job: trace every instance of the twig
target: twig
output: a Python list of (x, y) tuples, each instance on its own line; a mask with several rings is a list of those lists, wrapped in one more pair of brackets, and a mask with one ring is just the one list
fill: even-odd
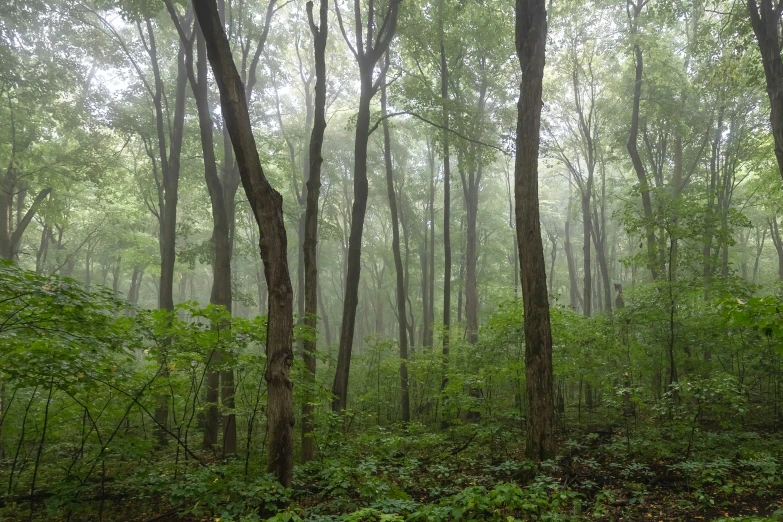
[(383, 121), (389, 118), (402, 115), (408, 115), (418, 119), (425, 123), (453, 134), (466, 141), (496, 150), (507, 156), (512, 156), (511, 152), (506, 150), (501, 147), (468, 137), (452, 129), (436, 123), (412, 111), (401, 111), (387, 114), (378, 119), (371, 129), (369, 131), (368, 135), (371, 135), (379, 126)]

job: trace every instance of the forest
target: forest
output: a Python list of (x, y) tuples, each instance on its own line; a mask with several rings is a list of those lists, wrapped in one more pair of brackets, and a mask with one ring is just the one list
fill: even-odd
[(5, 0), (0, 3), (0, 521), (425, 522), (783, 520), (783, 0), (202, 0)]

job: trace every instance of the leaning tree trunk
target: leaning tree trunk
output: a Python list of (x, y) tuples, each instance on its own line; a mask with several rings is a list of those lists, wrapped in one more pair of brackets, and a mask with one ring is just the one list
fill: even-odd
[[(307, 183), (307, 197), (305, 215), (303, 248), (305, 269), (304, 280), (305, 301), (304, 306), (304, 324), (310, 331), (304, 342), (303, 356), (310, 388), (315, 387), (316, 357), (316, 320), (318, 296), (317, 246), (318, 236), (318, 205), (321, 183), (322, 149), (324, 134), (327, 125), (325, 117), (326, 93), (326, 75), (325, 54), (328, 32), (328, 0), (320, 0), (319, 15), (319, 26), (315, 25), (313, 18), (313, 2), (308, 0), (307, 7), (308, 19), (314, 42), (314, 54), (316, 79), (315, 90), (314, 122), (310, 140), (309, 159), (310, 165)], [(312, 393), (306, 389), (306, 397), (302, 409), (302, 450), (301, 459), (303, 463), (313, 460), (315, 453), (315, 449)]]
[(266, 378), (268, 390), (267, 419), (268, 460), (267, 471), (275, 475), (283, 486), (288, 487), (291, 483), (293, 463), (293, 426), (294, 422), (292, 384), (289, 371), (293, 360), (292, 334), (293, 330), (293, 294), (287, 262), (287, 241), (283, 215), (282, 197), (269, 183), (264, 174), (251, 126), (245, 92), (234, 62), (229, 44), (218, 13), (216, 0), (201, 0), (193, 4), (206, 41), (209, 60), (220, 92), (222, 112), (228, 129), (239, 168), (240, 177), (259, 229), (259, 243), (269, 294), (269, 306), (267, 336), (267, 361)]
[(523, 73), (518, 106), (515, 170), (515, 192), (517, 231), (521, 271), (526, 349), (525, 356), (527, 407), (527, 426), (526, 457), (538, 461), (551, 458), (554, 453), (553, 420), (552, 341), (546, 281), (546, 272), (540, 226), (538, 195), (538, 163), (543, 76), (547, 27), (545, 0), (516, 0), (516, 50)]
[(781, 176), (783, 177), (783, 60), (781, 56), (781, 45), (779, 32), (782, 4), (778, 0), (778, 5), (774, 5), (772, 0), (761, 0), (759, 10), (756, 0), (747, 0), (747, 6), (761, 56), (766, 80), (767, 92), (770, 103), (770, 122), (775, 145), (774, 150)]

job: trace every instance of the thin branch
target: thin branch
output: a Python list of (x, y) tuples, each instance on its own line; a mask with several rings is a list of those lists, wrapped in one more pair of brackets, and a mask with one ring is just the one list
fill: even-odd
[(466, 141), (496, 150), (507, 156), (512, 156), (512, 153), (498, 146), (470, 138), (450, 128), (445, 127), (430, 120), (412, 111), (400, 111), (398, 112), (390, 113), (379, 118), (370, 130), (368, 134), (372, 134), (380, 125), (383, 121), (389, 118), (402, 115), (408, 115), (418, 119), (421, 121), (439, 129), (449, 132)]

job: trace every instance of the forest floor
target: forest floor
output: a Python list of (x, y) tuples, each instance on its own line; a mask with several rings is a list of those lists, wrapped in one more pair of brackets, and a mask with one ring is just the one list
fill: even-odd
[[(243, 475), (244, 462), (210, 464), (172, 478), (171, 470), (156, 473), (152, 467), (125, 480), (104, 483), (103, 504), (81, 505), (69, 518), (61, 508), (28, 518), (46, 520), (94, 520), (146, 522), (184, 520), (222, 522), (236, 520), (383, 522), (464, 520), (469, 521), (559, 520), (678, 521), (711, 520), (740, 521), (783, 520), (783, 440), (778, 433), (754, 431), (695, 431), (674, 434), (653, 428), (585, 427), (562, 433), (559, 458), (537, 467), (524, 460), (519, 431), (498, 425), (491, 426), (465, 424), (435, 434), (418, 425), (406, 431), (371, 427), (349, 438), (321, 444), (318, 460), (296, 468), (293, 488), (283, 491), (261, 472), (250, 469), (246, 479)], [(0, 520), (15, 520), (12, 510), (0, 510)], [(30, 517), (28, 507), (19, 505), (19, 519)]]

